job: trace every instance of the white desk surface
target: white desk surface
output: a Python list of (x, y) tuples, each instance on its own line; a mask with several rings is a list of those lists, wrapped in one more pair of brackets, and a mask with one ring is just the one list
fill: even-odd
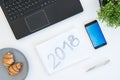
[[(84, 10), (84, 12), (83, 12), (56, 24), (51, 26), (50, 27), (43, 30), (37, 32), (33, 34), (19, 40), (16, 40), (6, 19), (1, 9), (0, 10), (0, 49), (6, 47), (11, 47), (16, 48), (23, 52), (24, 54), (27, 58), (29, 62), (29, 71), (28, 75), (25, 80), (120, 80), (120, 57), (120, 35), (119, 37), (120, 32), (120, 28), (115, 29), (106, 27), (106, 25), (102, 23), (100, 23), (101, 27), (108, 44), (105, 46), (97, 50), (94, 50), (92, 46), (85, 30), (84, 25), (85, 24), (97, 18), (97, 12), (95, 12), (99, 9), (99, 5), (98, 0), (81, 0)], [(89, 44), (89, 49), (91, 49), (91, 53), (97, 54), (105, 56), (111, 60), (110, 63), (102, 67), (96, 69), (89, 72), (85, 72), (81, 70), (80, 66), (81, 66), (79, 62), (76, 64), (72, 65), (69, 67), (53, 74), (51, 75), (49, 75), (44, 67), (40, 58), (39, 58), (35, 48), (36, 45), (57, 35), (63, 32), (72, 27), (76, 27), (82, 31), (81, 35), (85, 35), (83, 36), (87, 37), (87, 42), (84, 44), (87, 45)], [(86, 48), (85, 50), (87, 50)]]

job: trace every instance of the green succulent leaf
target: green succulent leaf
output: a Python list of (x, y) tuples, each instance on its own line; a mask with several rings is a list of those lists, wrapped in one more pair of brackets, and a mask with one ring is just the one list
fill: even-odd
[(102, 21), (102, 22), (106, 22), (108, 26), (112, 27), (116, 27), (120, 26), (120, 0), (107, 0), (107, 4), (103, 6), (101, 6), (99, 11), (98, 12), (98, 19)]

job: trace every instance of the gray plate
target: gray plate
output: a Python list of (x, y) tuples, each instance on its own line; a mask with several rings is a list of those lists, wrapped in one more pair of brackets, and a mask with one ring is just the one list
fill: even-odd
[[(24, 55), (19, 51), (15, 49), (11, 48), (3, 48), (5, 49), (1, 49), (0, 52), (0, 80), (25, 80), (26, 77), (28, 72), (28, 63)], [(6, 53), (7, 52), (9, 51), (12, 52), (14, 56), (15, 60), (15, 62), (20, 62), (24, 65), (22, 65), (22, 69), (21, 69), (20, 73), (14, 76), (11, 76), (9, 75), (7, 70), (2, 63), (2, 59), (3, 57)]]

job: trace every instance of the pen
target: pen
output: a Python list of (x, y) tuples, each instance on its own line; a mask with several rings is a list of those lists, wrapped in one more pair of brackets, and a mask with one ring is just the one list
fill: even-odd
[(101, 63), (94, 64), (87, 68), (86, 71), (87, 72), (97, 68), (106, 64), (110, 62), (110, 60), (108, 59), (106, 60), (99, 62)]

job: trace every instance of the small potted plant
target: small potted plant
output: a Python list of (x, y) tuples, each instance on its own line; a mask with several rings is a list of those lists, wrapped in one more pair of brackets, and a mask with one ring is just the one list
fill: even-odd
[(119, 27), (120, 25), (120, 0), (99, 0), (100, 2), (100, 6), (101, 4), (100, 9), (98, 12), (98, 19), (101, 21), (106, 23), (108, 25), (106, 26), (115, 27)]

